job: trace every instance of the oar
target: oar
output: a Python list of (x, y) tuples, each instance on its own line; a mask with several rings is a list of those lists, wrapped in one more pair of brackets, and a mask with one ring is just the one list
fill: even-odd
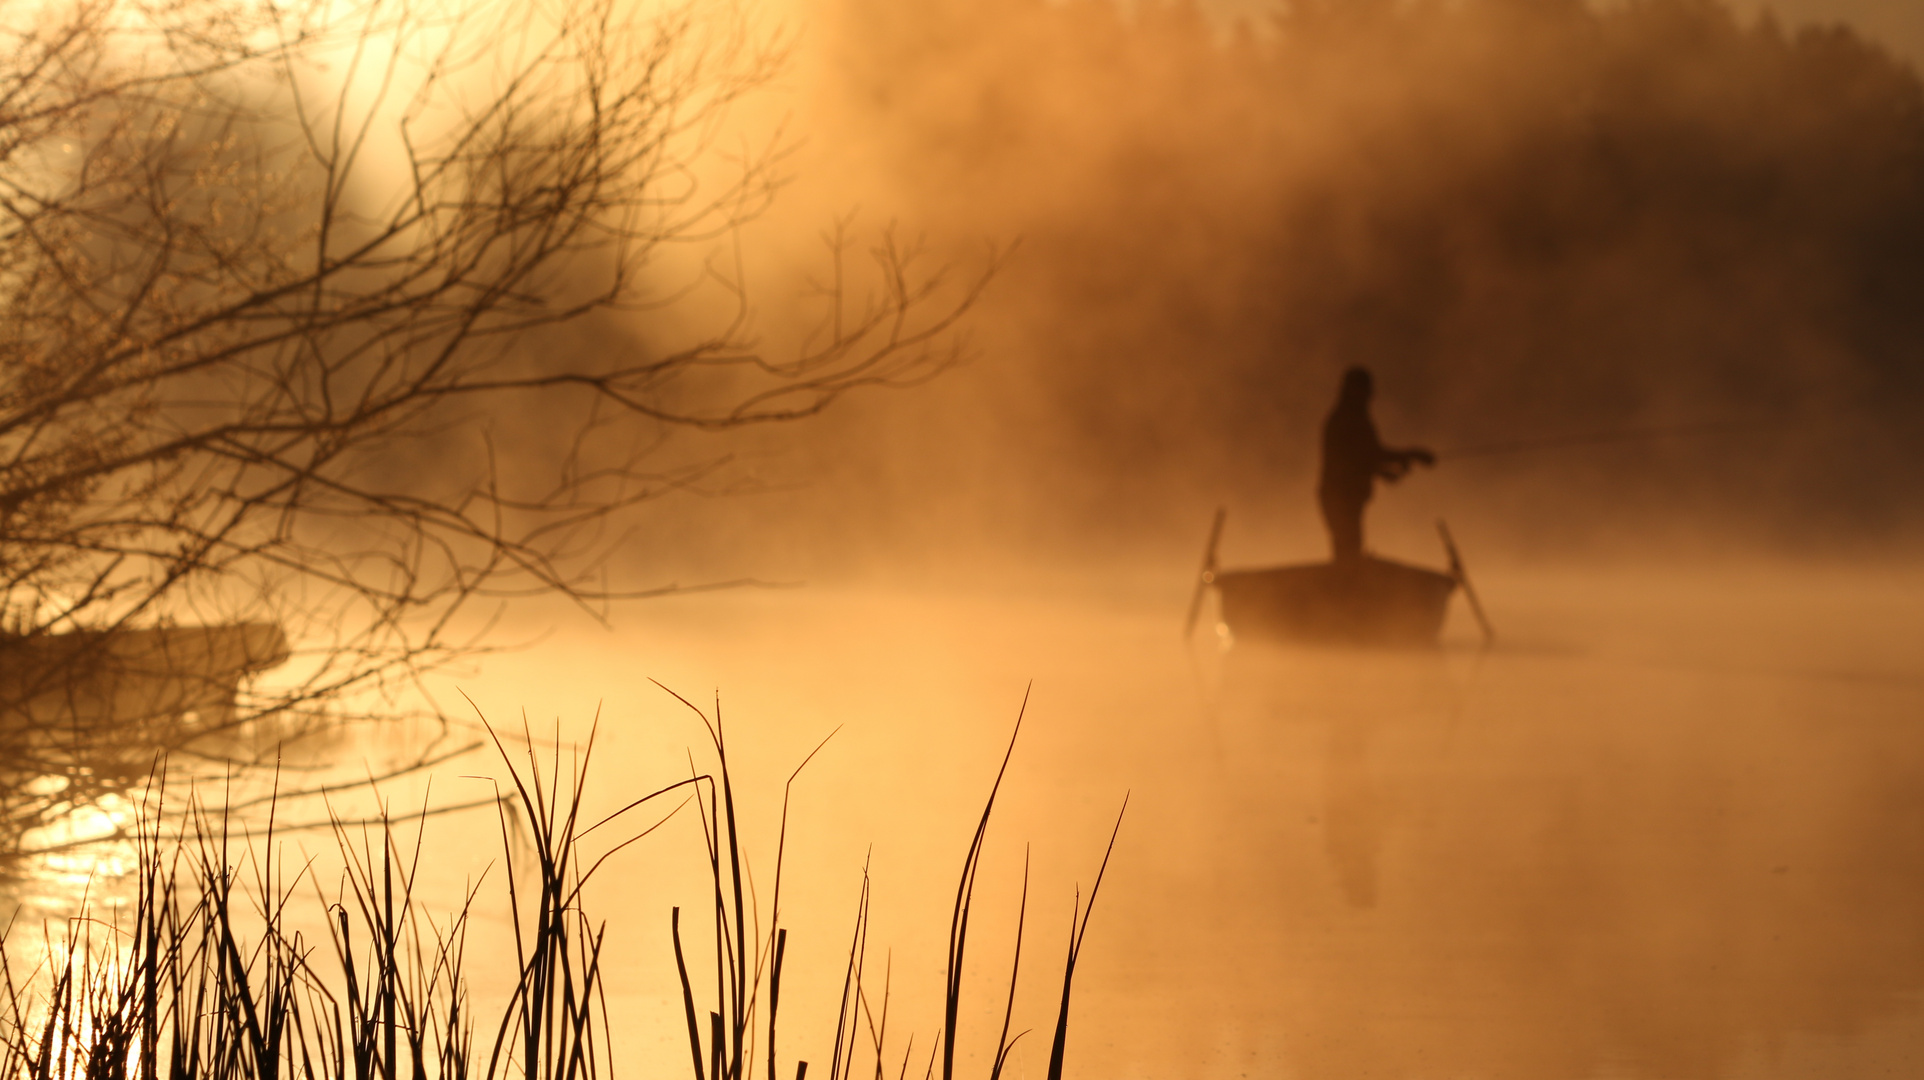
[(1205, 554), (1185, 624), (1184, 639), (1188, 640), (1191, 636), (1200, 613), (1206, 589), (1214, 582), (1217, 567), (1216, 556), (1217, 547), (1226, 516), (1226, 508), (1217, 508), (1206, 548)]
[(1488, 619), (1469, 580), (1458, 551), (1446, 523), (1439, 518), (1436, 524), (1448, 557), (1451, 573), (1461, 587), (1475, 617), (1483, 633), (1485, 646), (1492, 644), (1495, 636), (1493, 628)]

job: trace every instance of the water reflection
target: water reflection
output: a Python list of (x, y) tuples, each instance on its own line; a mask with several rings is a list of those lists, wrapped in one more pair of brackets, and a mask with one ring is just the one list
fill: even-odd
[[(1448, 659), (1282, 655), (1231, 667), (1223, 721), (1246, 745), (1237, 818), (1280, 824), (1218, 851), (1240, 851), (1230, 895), (1173, 953), (1214, 957), (1220, 974), (1249, 992), (1221, 1005), (1277, 1027), (1285, 1060), (1302, 1075), (1632, 1076), (1850, 1074), (1915, 1060), (1924, 956), (1919, 947), (1924, 812), (1919, 735), (1908, 721), (1924, 701), (1910, 672), (1891, 671), (1883, 681), (1839, 680), (1804, 656), (1760, 652), (1744, 672), (1720, 662), (1729, 641), (1715, 642), (1718, 661), (1700, 668), (1685, 649), (1660, 667), (1604, 648), (1575, 653), (1497, 653), (1452, 678)], [(1783, 626), (1726, 626), (1758, 648)]]
[[(1005, 962), (1016, 881), (1025, 839), (1034, 842), (1030, 949), (1054, 953), (1054, 904), (1088, 881), (1122, 792), (1135, 794), (1084, 956), (1069, 1055), (1073, 1072), (1117, 1076), (1838, 1076), (1904, 1069), (1924, 1057), (1924, 731), (1924, 661), (1901, 643), (1924, 640), (1924, 587), (1835, 579), (1766, 594), (1754, 579), (1587, 582), (1485, 574), (1491, 606), (1506, 612), (1502, 650), (1478, 652), (1468, 625), (1440, 652), (1183, 648), (1181, 589), (1127, 596), (927, 596), (819, 590), (693, 598), (652, 605), (609, 633), (582, 628), (460, 681), (491, 716), (562, 717), (574, 737), (600, 709), (605, 801), (683, 773), (699, 733), (643, 674), (702, 697), (721, 688), (749, 820), (770, 824), (786, 774), (828, 730), (843, 729), (798, 785), (784, 896), (794, 975), (784, 988), (785, 1057), (801, 1056), (833, 1002), (850, 905), (865, 859), (876, 875), (875, 949), (893, 948), (897, 1029), (926, 1046), (954, 875), (1024, 684), (1037, 688), (985, 865), (984, 966)], [(611, 862), (603, 885), (619, 1008), (634, 1013), (632, 1055), (681, 1054), (664, 926), (700, 861), (653, 853)], [(433, 891), (456, 897), (494, 850), (493, 820), (437, 819)], [(1048, 1000), (1049, 960), (1022, 989), (1027, 1008)], [(470, 761), (433, 781), (456, 791)], [(1047, 1046), (1021, 1060), (1039, 1072)]]

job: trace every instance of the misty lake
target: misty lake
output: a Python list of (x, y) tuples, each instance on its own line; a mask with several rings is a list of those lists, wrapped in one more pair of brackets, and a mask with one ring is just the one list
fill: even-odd
[[(1009, 1076), (1043, 1075), (1073, 903), (1086, 897), (1126, 794), (1128, 805), (1077, 968), (1068, 1075), (1124, 1077), (1837, 1077), (1910, 1072), (1924, 1055), (1924, 574), (1753, 568), (1705, 573), (1508, 571), (1478, 582), (1501, 638), (1486, 652), (1459, 606), (1438, 652), (1356, 652), (1180, 640), (1183, 584), (913, 594), (875, 587), (754, 590), (668, 598), (629, 610), (607, 629), (555, 614), (550, 635), (437, 686), (448, 702), (464, 691), (493, 723), (580, 745), (599, 716), (587, 819), (686, 775), (705, 747), (700, 721), (649, 678), (712, 710), (719, 695), (760, 902), (769, 903), (783, 783), (824, 737), (835, 734), (793, 782), (781, 896), (790, 938), (780, 1054), (825, 1069), (864, 863), (871, 880), (870, 981), (889, 984), (886, 1068), (921, 1076), (940, 1017), (941, 972), (957, 873), (1028, 686), (1027, 713), (992, 822), (974, 910), (960, 1041), (966, 1075), (985, 1075), (1003, 1012), (1025, 854), (1030, 867), (1024, 948)], [(670, 906), (702, 907), (700, 838), (688, 811), (603, 866), (589, 903), (607, 921), (616, 1043), (626, 1075), (680, 1075), (689, 1067), (668, 930)], [(498, 858), (499, 825), (486, 813), (431, 820), (419, 888), (426, 903), (451, 910)], [(483, 753), (391, 790), (394, 806), (472, 798), (499, 765)], [(504, 914), (482, 902), (470, 952), (507, 949)]]

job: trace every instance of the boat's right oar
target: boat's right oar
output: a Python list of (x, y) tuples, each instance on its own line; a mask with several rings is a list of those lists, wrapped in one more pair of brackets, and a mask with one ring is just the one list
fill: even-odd
[(1216, 512), (1206, 547), (1205, 555), (1185, 623), (1184, 636), (1185, 641), (1191, 637), (1198, 618), (1207, 588), (1214, 583), (1217, 568), (1216, 553), (1219, 540), (1226, 516), (1226, 508), (1219, 508)]
[(1449, 560), (1451, 574), (1460, 585), (1483, 634), (1486, 647), (1494, 642), (1495, 633), (1468, 578), (1456, 546), (1445, 522), (1439, 518), (1436, 524)]

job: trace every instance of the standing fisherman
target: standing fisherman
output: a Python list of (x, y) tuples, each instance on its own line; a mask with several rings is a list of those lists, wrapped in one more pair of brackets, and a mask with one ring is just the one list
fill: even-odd
[(1401, 479), (1415, 463), (1433, 467), (1436, 457), (1428, 448), (1389, 448), (1382, 445), (1369, 412), (1374, 380), (1367, 369), (1356, 365), (1346, 370), (1336, 403), (1324, 426), (1322, 468), (1317, 497), (1330, 535), (1333, 557), (1337, 562), (1360, 558), (1363, 548), (1362, 516), (1377, 477), (1393, 483)]

